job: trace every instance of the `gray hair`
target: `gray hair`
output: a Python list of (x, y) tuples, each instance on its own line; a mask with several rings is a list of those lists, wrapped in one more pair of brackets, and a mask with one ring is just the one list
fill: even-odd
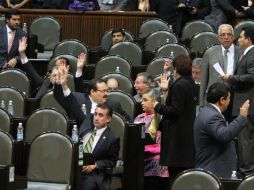
[(155, 86), (154, 82), (154, 78), (147, 72), (140, 72), (142, 73), (138, 73), (137, 76), (137, 77), (141, 77), (139, 76), (143, 77), (143, 82), (148, 84), (151, 88)]
[(193, 67), (196, 68), (200, 68), (200, 70), (203, 63), (203, 58), (195, 58), (194, 60), (193, 58), (192, 65), (192, 69)]
[(229, 24), (221, 24), (218, 29), (218, 35), (220, 35), (220, 33), (222, 29), (222, 28), (227, 27), (231, 29), (233, 35), (234, 37), (234, 31), (233, 27)]
[(143, 94), (146, 94), (151, 98), (154, 100), (158, 100), (156, 101), (160, 102), (160, 95), (159, 90), (152, 88), (152, 89), (145, 93)]

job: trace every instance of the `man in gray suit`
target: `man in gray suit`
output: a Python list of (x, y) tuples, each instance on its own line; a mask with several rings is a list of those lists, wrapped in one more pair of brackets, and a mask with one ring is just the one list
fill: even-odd
[(232, 171), (236, 171), (237, 161), (236, 156), (235, 145), (233, 139), (244, 129), (247, 124), (248, 119), (247, 118), (249, 106), (249, 100), (246, 100), (241, 107), (239, 116), (229, 124), (226, 121), (222, 113), (222, 112), (226, 110), (228, 105), (230, 101), (230, 90), (229, 86), (225, 83), (216, 82), (208, 89), (207, 100), (208, 104), (203, 108), (196, 118), (194, 125), (194, 139), (196, 151), (196, 167), (211, 171), (219, 177), (228, 178), (231, 176)]
[(254, 173), (254, 27), (250, 28), (244, 28), (241, 32), (238, 41), (241, 48), (245, 49), (240, 59), (235, 72), (235, 75), (226, 75), (222, 77), (224, 80), (229, 82), (233, 88), (234, 92), (233, 107), (232, 115), (235, 116), (239, 113), (239, 109), (241, 105), (246, 99), (250, 99), (250, 110), (248, 116), (248, 127), (243, 130), (239, 135), (239, 151), (240, 171), (245, 175), (249, 174)]
[[(208, 49), (203, 56), (202, 73), (200, 88), (200, 105), (202, 108), (205, 104), (205, 99), (207, 91), (210, 86), (216, 82), (222, 82), (222, 80), (218, 77), (220, 76), (218, 72), (214, 69), (214, 64), (219, 63), (220, 67), (223, 69), (224, 73), (231, 75), (233, 74), (236, 67), (236, 64), (240, 56), (240, 51), (239, 47), (238, 47), (233, 44), (234, 36), (234, 32), (232, 26), (228, 24), (224, 24), (219, 27), (219, 28), (218, 32), (220, 45), (216, 45)], [(226, 51), (227, 53), (224, 52)]]

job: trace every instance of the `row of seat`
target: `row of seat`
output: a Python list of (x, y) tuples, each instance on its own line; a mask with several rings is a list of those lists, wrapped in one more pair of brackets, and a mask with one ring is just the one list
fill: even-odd
[[(212, 190), (223, 190), (224, 188), (222, 184), (222, 179), (220, 179), (212, 173), (201, 169), (191, 169), (183, 172), (179, 174), (173, 182), (171, 190), (182, 190), (187, 188), (189, 190), (203, 190), (207, 189)], [(252, 190), (254, 186), (254, 174), (250, 175), (243, 179), (237, 189), (238, 190)], [(232, 179), (233, 182), (235, 180), (233, 179)], [(237, 181), (240, 181), (238, 180), (234, 179)]]

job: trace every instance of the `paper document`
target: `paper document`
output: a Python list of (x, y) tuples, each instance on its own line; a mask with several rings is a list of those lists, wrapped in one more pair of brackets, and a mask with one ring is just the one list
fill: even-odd
[(216, 71), (217, 72), (222, 76), (226, 75), (225, 74), (221, 67), (219, 63), (218, 62), (213, 65), (213, 66)]

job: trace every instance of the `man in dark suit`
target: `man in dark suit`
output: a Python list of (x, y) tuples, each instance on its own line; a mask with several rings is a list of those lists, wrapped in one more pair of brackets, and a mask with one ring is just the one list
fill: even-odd
[[(105, 81), (102, 79), (94, 79), (90, 81), (89, 82), (87, 88), (87, 92), (86, 94), (77, 92), (71, 92), (67, 84), (67, 80), (66, 73), (68, 73), (68, 68), (67, 68), (63, 66), (59, 71), (59, 77), (60, 75), (59, 82), (62, 84), (55, 84), (54, 87), (53, 93), (55, 98), (58, 102), (65, 110), (66, 111), (69, 118), (76, 120), (78, 124), (82, 123), (82, 122), (86, 116), (86, 114), (93, 113), (95, 112), (95, 109), (98, 104), (106, 102), (113, 110), (114, 111), (122, 115), (126, 120), (126, 121), (130, 121), (130, 117), (122, 108), (120, 104), (120, 103), (114, 101), (107, 98), (108, 88)], [(79, 105), (78, 109), (76, 109), (72, 111), (69, 107), (75, 104)], [(85, 114), (82, 110), (82, 105), (85, 104), (86, 109), (86, 113)]]
[(212, 172), (219, 177), (228, 178), (231, 176), (232, 171), (236, 171), (237, 161), (236, 156), (235, 145), (233, 140), (244, 128), (247, 124), (247, 118), (249, 106), (249, 100), (245, 101), (241, 108), (239, 116), (228, 125), (222, 113), (222, 112), (226, 110), (228, 105), (230, 101), (230, 89), (228, 85), (224, 83), (217, 82), (210, 86), (207, 96), (207, 100), (208, 104), (202, 109), (195, 120), (194, 125), (194, 139), (196, 151), (196, 167), (211, 171)]
[(26, 33), (22, 31), (19, 27), (20, 23), (20, 16), (19, 12), (15, 9), (11, 9), (6, 12), (5, 17), (6, 25), (3, 25), (0, 29), (0, 69), (5, 68), (11, 68), (16, 67), (16, 65), (20, 63), (20, 59), (18, 50), (19, 40), (20, 39), (24, 36), (26, 36)]
[[(40, 98), (50, 90), (52, 90), (53, 86), (55, 83), (58, 77), (58, 66), (62, 65), (66, 66), (70, 65), (69, 60), (63, 57), (61, 57), (55, 61), (55, 67), (52, 68), (48, 78), (46, 75), (45, 79), (40, 76), (34, 68), (27, 58), (25, 51), (26, 51), (27, 45), (27, 38), (23, 36), (19, 42), (19, 46), (18, 50), (20, 55), (22, 66), (22, 70), (24, 70), (34, 86), (36, 87), (38, 91), (37, 92), (35, 98)], [(81, 79), (82, 81), (82, 71), (84, 66), (86, 62), (86, 55), (85, 53), (81, 53), (78, 57), (77, 67), (76, 76), (74, 79), (75, 84), (79, 84)]]
[(239, 63), (236, 69), (235, 75), (228, 75), (222, 76), (223, 80), (228, 81), (233, 88), (235, 93), (233, 101), (233, 109), (232, 113), (234, 117), (239, 113), (239, 109), (241, 105), (246, 99), (250, 99), (250, 110), (248, 114), (248, 125), (239, 135), (239, 151), (240, 171), (245, 175), (249, 174), (254, 173), (254, 30), (254, 27), (244, 28), (241, 32), (238, 40), (239, 46), (245, 49), (241, 57), (240, 58)]
[[(82, 176), (83, 190), (110, 190), (110, 176), (106, 174), (106, 170), (111, 169), (115, 166), (117, 161), (120, 148), (120, 138), (116, 136), (108, 127), (108, 125), (111, 121), (112, 115), (112, 108), (106, 104), (98, 104), (96, 109), (93, 115), (89, 114), (83, 122), (80, 128), (79, 136), (82, 138), (84, 151), (85, 153), (90, 152), (92, 157), (95, 162), (93, 163), (89, 163), (84, 165), (82, 171)], [(87, 144), (90, 144), (91, 149), (92, 150), (88, 151)], [(94, 134), (94, 138), (91, 143), (90, 138)]]

